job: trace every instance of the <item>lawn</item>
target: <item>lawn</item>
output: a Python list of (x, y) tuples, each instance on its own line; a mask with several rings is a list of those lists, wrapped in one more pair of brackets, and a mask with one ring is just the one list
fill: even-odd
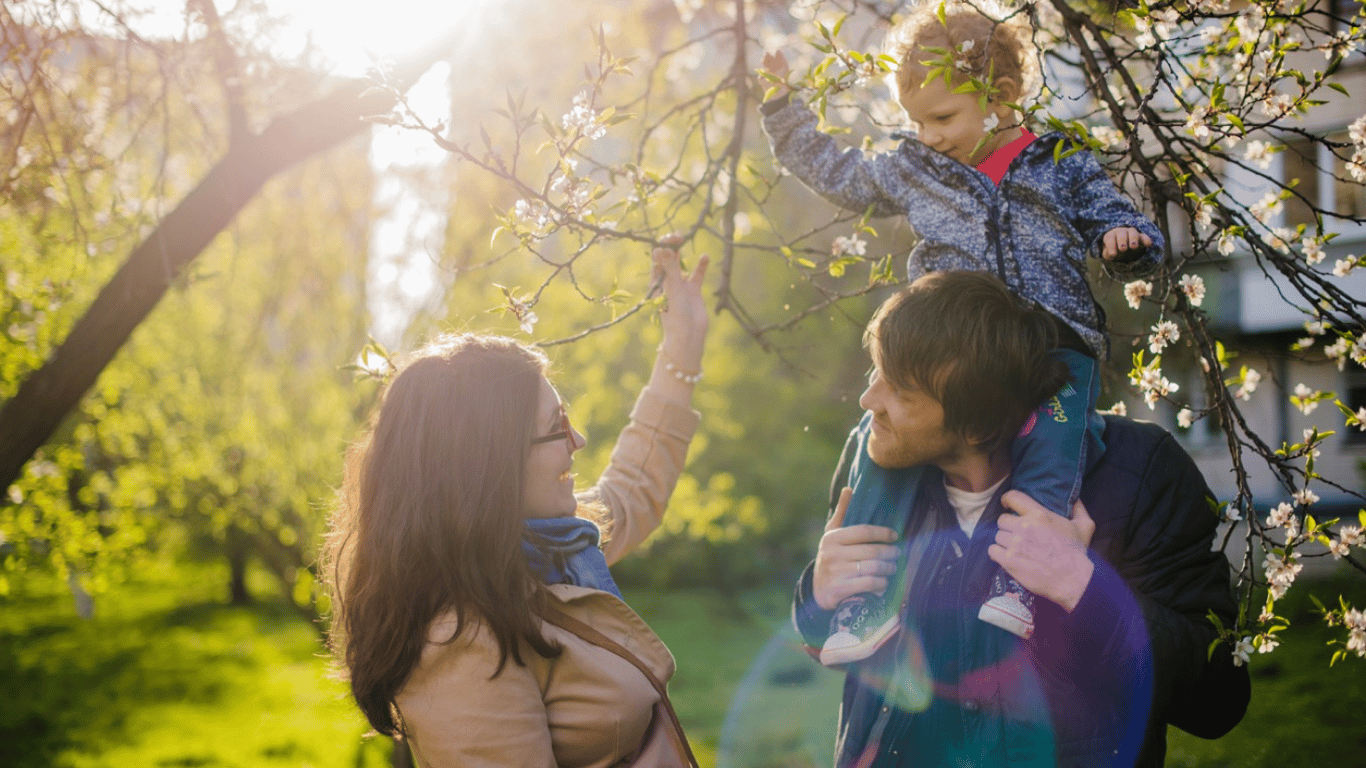
[[(0, 598), (0, 764), (7, 768), (135, 766), (386, 766), (385, 741), (361, 739), (367, 726), (346, 697), (345, 686), (329, 678), (316, 629), (283, 604), (267, 600), (243, 608), (222, 603), (224, 572), (219, 567), (168, 563), (98, 601), (94, 619), (77, 619), (62, 584), (32, 585), (25, 593)], [(841, 677), (819, 667), (800, 651), (786, 622), (786, 588), (776, 587), (735, 598), (707, 592), (646, 593), (628, 590), (627, 598), (672, 648), (680, 666), (670, 691), (705, 768), (828, 766)], [(1212, 743), (1172, 730), (1169, 766), (1366, 766), (1366, 661), (1353, 657), (1330, 669), (1325, 641), (1334, 634), (1318, 625), (1301, 598), (1284, 606), (1295, 623), (1279, 650), (1253, 659), (1254, 699), (1247, 717), (1231, 735)], [(1357, 606), (1366, 604), (1366, 580), (1357, 576), (1343, 580)]]

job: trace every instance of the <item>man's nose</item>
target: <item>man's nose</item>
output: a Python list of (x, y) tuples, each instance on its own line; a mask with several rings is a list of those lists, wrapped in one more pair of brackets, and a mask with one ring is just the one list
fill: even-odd
[(861, 394), (858, 401), (860, 407), (865, 410), (872, 411), (874, 399), (873, 394), (873, 386), (870, 384)]

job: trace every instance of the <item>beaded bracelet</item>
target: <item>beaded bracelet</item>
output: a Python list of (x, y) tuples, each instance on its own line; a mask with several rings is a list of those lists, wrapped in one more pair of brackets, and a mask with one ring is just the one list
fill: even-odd
[(700, 369), (694, 373), (688, 373), (677, 367), (669, 356), (664, 351), (662, 345), (657, 350), (657, 354), (663, 362), (664, 369), (675, 378), (681, 382), (692, 385), (696, 384), (702, 377), (702, 372)]

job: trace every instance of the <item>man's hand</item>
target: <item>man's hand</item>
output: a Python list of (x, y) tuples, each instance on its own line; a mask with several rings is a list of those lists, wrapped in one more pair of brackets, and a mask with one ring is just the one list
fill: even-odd
[(890, 528), (866, 524), (842, 527), (844, 518), (853, 490), (847, 487), (842, 491), (834, 513), (827, 523), (818, 547), (813, 578), (813, 594), (818, 605), (825, 610), (833, 610), (845, 599), (856, 594), (868, 592), (880, 594), (888, 588), (888, 576), (895, 572), (898, 548), (889, 543), (897, 540), (896, 532)]
[(1070, 520), (1050, 511), (1022, 492), (1011, 491), (1002, 496), (1002, 504), (1010, 511), (1000, 514), (995, 542), (988, 550), (989, 557), (1003, 567), (1007, 573), (1032, 593), (1051, 600), (1070, 613), (1082, 597), (1094, 571), (1094, 565), (1087, 556), (1087, 548), (1095, 530), (1095, 524), (1079, 500), (1073, 507), (1073, 516)]
[(1132, 251), (1152, 246), (1151, 238), (1132, 227), (1117, 227), (1105, 233), (1103, 237), (1103, 244), (1102, 259), (1110, 261), (1125, 255)]

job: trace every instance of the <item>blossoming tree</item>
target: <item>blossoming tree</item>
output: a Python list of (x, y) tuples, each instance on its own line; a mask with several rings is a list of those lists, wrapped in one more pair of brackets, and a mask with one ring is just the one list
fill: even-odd
[[(1334, 238), (1366, 233), (1366, 211), (1346, 199), (1366, 199), (1366, 116), (1358, 114), (1344, 133), (1310, 129), (1324, 109), (1342, 110), (1362, 87), (1363, 10), (1359, 3), (1185, 0), (1094, 5), (1054, 0), (1002, 5), (968, 1), (998, 19), (1023, 14), (1031, 20), (1041, 76), (1035, 98), (1016, 106), (1032, 126), (1065, 134), (1060, 153), (1089, 148), (1154, 217), (1171, 246), (1157, 275), (1121, 286), (1124, 304), (1146, 323), (1127, 370), (1128, 383), (1149, 408), (1168, 402), (1183, 430), (1207, 419), (1222, 426), (1236, 489), (1214, 509), (1244, 546), (1234, 568), (1245, 608), (1239, 626), (1222, 628), (1243, 662), (1250, 648), (1269, 652), (1288, 622), (1274, 612), (1313, 544), (1364, 573), (1366, 511), (1347, 519), (1317, 520), (1315, 485), (1361, 501), (1359, 476), (1323, 477), (1314, 465), (1323, 441), (1337, 430), (1366, 430), (1366, 407), (1351, 408), (1335, 393), (1298, 384), (1287, 399), (1305, 414), (1322, 401), (1336, 405), (1300, 442), (1277, 444), (1248, 423), (1242, 406), (1260, 386), (1264, 372), (1234, 361), (1238, 351), (1207, 314), (1210, 270), (1238, 261), (1280, 285), (1283, 301), (1303, 312), (1305, 333), (1287, 352), (1318, 355), (1337, 366), (1366, 364), (1366, 302), (1347, 280), (1366, 260), (1359, 252), (1325, 260)], [(569, 102), (532, 104), (509, 96), (497, 121), (472, 133), (402, 107), (380, 120), (425, 131), (463, 163), (502, 180), (513, 199), (499, 217), (494, 242), (542, 260), (545, 281), (528, 293), (505, 292), (505, 307), (531, 333), (541, 293), (555, 280), (568, 279), (612, 242), (651, 242), (670, 229), (721, 249), (715, 309), (731, 314), (762, 347), (805, 318), (897, 281), (897, 263), (914, 232), (879, 233), (868, 216), (849, 216), (793, 194), (756, 133), (756, 107), (776, 79), (758, 68), (763, 50), (799, 51), (791, 84), (820, 112), (826, 131), (855, 134), (867, 152), (891, 147), (904, 118), (874, 83), (895, 65), (879, 51), (880, 37), (897, 17), (899, 3), (864, 0), (799, 0), (790, 4), (675, 0), (673, 9), (646, 2), (657, 18), (677, 13), (649, 33), (647, 46), (625, 35), (596, 34), (597, 57)], [(803, 301), (771, 306), (739, 286), (737, 274), (779, 260), (786, 278), (811, 289)], [(1348, 653), (1366, 657), (1366, 622), (1360, 609), (1334, 599), (1324, 618), (1348, 630), (1332, 660)], [(1249, 478), (1254, 461), (1267, 466), (1292, 502), (1257, 510)], [(1199, 366), (1199, 398), (1167, 373), (1173, 367)], [(624, 15), (604, 9), (593, 14), (600, 30), (630, 26)], [(1338, 205), (1310, 189), (1322, 175), (1338, 193)], [(925, 63), (949, 72), (966, 48)], [(1229, 179), (1253, 180), (1260, 195), (1251, 199)], [(641, 289), (620, 318), (653, 299)], [(973, 79), (965, 87), (986, 94), (990, 85)]]
[[(916, 236), (901, 223), (839, 212), (817, 201), (779, 171), (757, 129), (756, 107), (774, 81), (759, 69), (763, 51), (787, 50), (797, 92), (821, 113), (825, 130), (849, 136), (868, 152), (892, 147), (905, 119), (876, 84), (894, 66), (879, 47), (901, 4), (887, 0), (640, 0), (627, 3), (557, 2), (555, 26), (531, 23), (538, 10), (527, 3), (505, 3), (503, 24), (484, 31), (481, 51), (509, 48), (515, 55), (464, 58), (453, 69), (454, 114), (426, 114), (403, 101), (404, 81), (379, 73), (374, 86), (399, 106), (369, 114), (370, 121), (425, 132), (454, 159), (459, 188), (441, 263), (461, 278), (492, 274), (511, 261), (528, 266), (529, 288), (510, 283), (497, 294), (517, 327), (548, 345), (573, 341), (617, 324), (658, 300), (646, 278), (627, 274), (622, 261), (671, 231), (714, 253), (715, 303), (759, 348), (801, 362), (788, 331), (823, 318), (846, 315), (855, 326), (875, 294), (898, 282), (901, 259)], [(1272, 0), (1166, 0), (1111, 3), (1038, 0), (1002, 6), (971, 0), (989, 14), (1028, 16), (1040, 55), (1037, 97), (1017, 106), (1030, 125), (1067, 136), (1059, 152), (1088, 148), (1152, 215), (1170, 245), (1165, 263), (1152, 278), (1116, 287), (1115, 326), (1143, 323), (1122, 373), (1140, 403), (1174, 409), (1179, 427), (1218, 422), (1237, 481), (1215, 510), (1245, 546), (1235, 565), (1246, 611), (1224, 637), (1242, 654), (1273, 649), (1287, 622), (1274, 612), (1313, 545), (1364, 573), (1362, 519), (1320, 520), (1314, 514), (1318, 488), (1361, 500), (1359, 477), (1320, 475), (1316, 462), (1325, 439), (1337, 431), (1366, 430), (1366, 408), (1352, 409), (1336, 391), (1282, 381), (1288, 404), (1322, 419), (1301, 441), (1270, 440), (1245, 417), (1245, 406), (1270, 373), (1237, 359), (1237, 342), (1214, 321), (1214, 275), (1235, 263), (1264, 275), (1303, 316), (1305, 333), (1285, 350), (1340, 366), (1366, 364), (1366, 299), (1351, 287), (1366, 259), (1341, 248), (1366, 227), (1366, 212), (1335, 201), (1355, 199), (1366, 180), (1366, 117), (1358, 116), (1325, 133), (1314, 116), (1361, 103), (1363, 23), (1361, 3)], [(560, 292), (601, 305), (603, 318), (576, 331), (541, 335), (546, 303)], [(1360, 607), (1332, 599), (1324, 617), (1347, 628), (1336, 654), (1366, 655), (1366, 623)], [(222, 74), (229, 135), (244, 135), (243, 86), (271, 76), (247, 70)], [(226, 63), (254, 47), (249, 32), (204, 37), (188, 54)], [(1251, 481), (1254, 465), (1266, 466), (1290, 502), (1258, 510)], [(11, 185), (25, 166), (21, 144), (10, 142), (0, 184)], [(934, 63), (948, 71), (965, 51), (945, 50)], [(1183, 382), (1177, 370), (1199, 370), (1199, 385)]]

